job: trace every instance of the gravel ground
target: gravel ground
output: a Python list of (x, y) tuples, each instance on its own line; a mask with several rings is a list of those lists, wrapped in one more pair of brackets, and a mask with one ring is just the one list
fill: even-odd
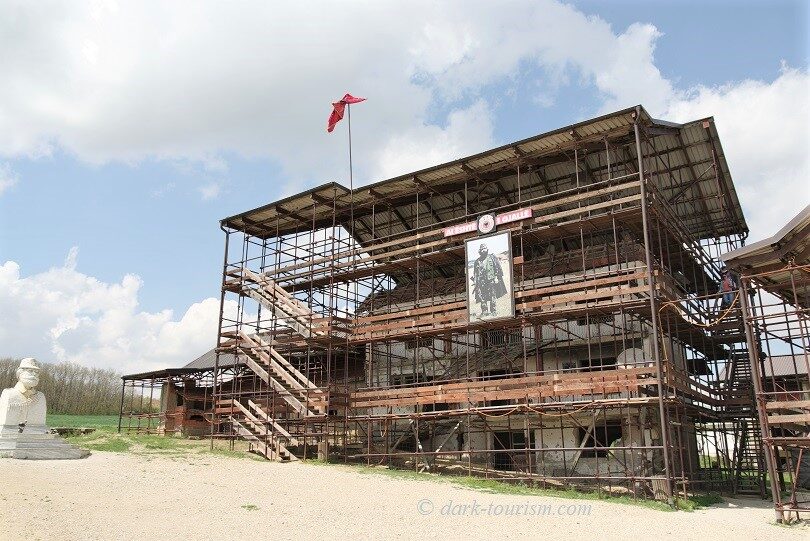
[(95, 452), (88, 459), (75, 461), (40, 461), (0, 460), (0, 539), (150, 539), (263, 539), (272, 536), (295, 539), (346, 538), (375, 539), (470, 539), (537, 538), (627, 539), (633, 537), (684, 539), (809, 539), (810, 529), (806, 526), (782, 527), (775, 525), (769, 504), (755, 500), (732, 500), (698, 512), (663, 512), (630, 505), (544, 497), (490, 494), (442, 483), (395, 478), (378, 474), (364, 474), (345, 467), (295, 463), (282, 464), (215, 456), (142, 456), (120, 453)]

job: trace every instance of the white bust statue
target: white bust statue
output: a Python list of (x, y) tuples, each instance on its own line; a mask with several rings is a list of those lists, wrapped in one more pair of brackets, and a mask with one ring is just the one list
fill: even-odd
[(0, 395), (0, 432), (5, 433), (13, 432), (22, 433), (46, 433), (46, 400), (44, 394), (36, 389), (39, 382), (41, 368), (38, 362), (32, 358), (27, 358), (22, 360), (16, 372), (18, 380), (15, 387), (4, 389)]

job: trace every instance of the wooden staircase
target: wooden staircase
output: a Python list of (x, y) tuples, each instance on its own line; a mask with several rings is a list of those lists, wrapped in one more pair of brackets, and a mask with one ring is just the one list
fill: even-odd
[(248, 335), (240, 330), (237, 340), (238, 351), (243, 354), (243, 359), (249, 368), (255, 373), (287, 403), (302, 416), (311, 417), (325, 414), (327, 407), (325, 394), (282, 356), (276, 351), (271, 342), (266, 341), (257, 335)]
[(317, 422), (325, 418), (328, 411), (328, 394), (318, 387), (276, 350), (272, 341), (240, 331), (236, 334), (235, 347), (242, 362), (265, 384), (265, 388), (244, 396), (237, 400), (231, 398), (217, 400), (217, 413), (224, 416), (233, 429), (233, 434), (249, 442), (251, 450), (271, 460), (287, 461), (298, 460), (288, 446), (299, 447), (299, 440), (291, 427), (302, 427), (301, 420)]
[(246, 268), (227, 271), (226, 289), (251, 298), (270, 310), (279, 323), (288, 327), (301, 336), (308, 339), (328, 336), (330, 330), (328, 320), (315, 315), (308, 306), (296, 298), (269, 278)]
[(759, 496), (764, 498), (766, 493), (764, 456), (760, 432), (757, 420), (742, 420), (739, 425), (734, 461), (735, 465), (735, 471), (733, 483), (733, 494)]
[(233, 395), (217, 399), (217, 411), (233, 430), (231, 434), (249, 442), (252, 450), (272, 460), (288, 461), (297, 459), (288, 447), (299, 447), (298, 433), (306, 433), (306, 424), (319, 423), (328, 413), (328, 394), (318, 387), (279, 351), (287, 351), (292, 341), (328, 340), (335, 330), (330, 325), (331, 319), (317, 315), (305, 304), (268, 277), (245, 268), (227, 270), (224, 289), (255, 300), (270, 313), (276, 330), (271, 334), (248, 333), (243, 330), (223, 332), (220, 338), (219, 350), (233, 352), (243, 364), (261, 380), (259, 387), (235, 399)]
[(725, 416), (734, 428), (735, 447), (733, 460), (734, 470), (732, 485), (734, 494), (758, 496), (764, 498), (766, 494), (766, 476), (765, 459), (761, 435), (759, 427), (748, 345), (745, 336), (744, 323), (741, 310), (735, 307), (721, 323), (712, 329), (712, 338), (728, 346), (728, 362), (726, 368), (724, 386), (728, 404), (725, 408)]
[(218, 400), (217, 405), (218, 412), (227, 414), (227, 418), (236, 434), (250, 443), (250, 450), (271, 460), (276, 460), (285, 462), (298, 460), (285, 444), (298, 445), (297, 439), (290, 434), (279, 424), (267, 415), (261, 407), (251, 400), (248, 400), (248, 408), (235, 399)]

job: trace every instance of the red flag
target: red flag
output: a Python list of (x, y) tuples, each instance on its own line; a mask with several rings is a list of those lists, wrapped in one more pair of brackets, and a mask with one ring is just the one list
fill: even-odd
[(347, 93), (340, 101), (333, 103), (333, 110), (328, 120), (327, 132), (332, 132), (336, 124), (343, 118), (346, 104), (353, 104), (365, 101), (365, 98), (361, 98), (355, 97)]

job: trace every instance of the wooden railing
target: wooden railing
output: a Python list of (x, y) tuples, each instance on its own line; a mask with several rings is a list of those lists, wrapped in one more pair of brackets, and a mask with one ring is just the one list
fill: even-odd
[(636, 392), (642, 386), (656, 385), (654, 366), (636, 368), (562, 374), (536, 375), (481, 381), (473, 381), (421, 386), (414, 386), (375, 390), (363, 390), (350, 393), (350, 406), (354, 408), (394, 407), (432, 404), (465, 403), (482, 403), (495, 400), (538, 401), (549, 398), (588, 395), (608, 395), (617, 393)]

